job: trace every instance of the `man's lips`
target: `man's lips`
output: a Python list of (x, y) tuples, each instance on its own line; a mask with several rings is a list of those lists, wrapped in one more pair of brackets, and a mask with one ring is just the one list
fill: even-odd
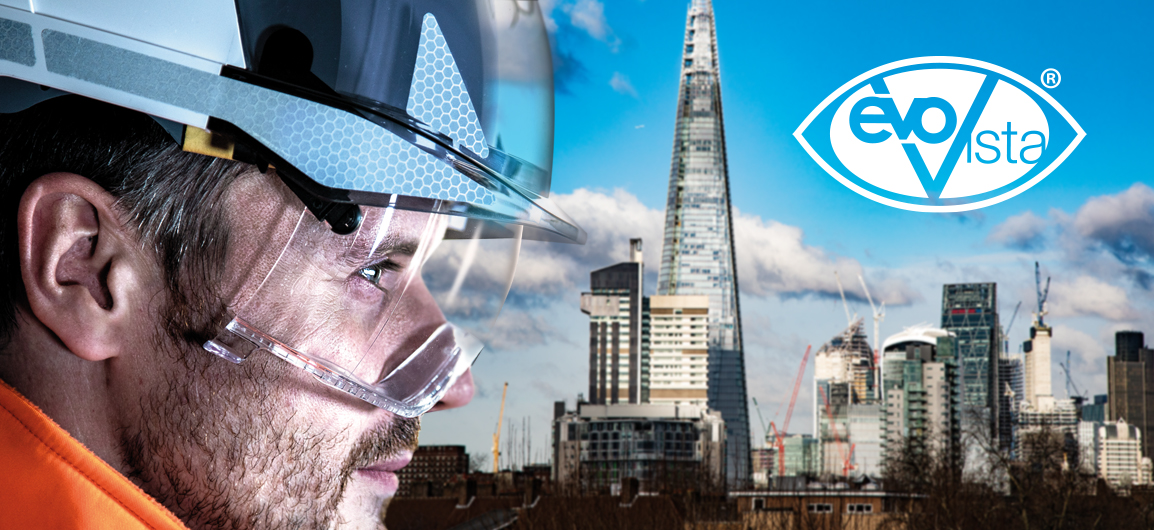
[(412, 453), (407, 451), (399, 455), (396, 455), (370, 466), (357, 469), (357, 475), (376, 484), (382, 495), (390, 497), (394, 495), (399, 487), (399, 478), (396, 473), (410, 462)]
[(357, 471), (372, 472), (388, 472), (393, 473), (407, 466), (413, 457), (411, 452), (406, 451), (400, 454), (392, 456), (371, 466), (360, 468)]

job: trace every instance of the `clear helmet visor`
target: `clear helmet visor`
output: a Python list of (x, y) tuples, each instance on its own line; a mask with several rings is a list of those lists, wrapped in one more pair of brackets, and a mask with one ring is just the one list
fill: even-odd
[[(256, 81), (273, 79), (277, 87), (319, 100), (336, 101), (358, 118), (375, 124), (373, 130), (359, 131), (360, 121), (346, 126), (324, 116), (309, 116), (307, 111), (277, 127), (250, 119), (241, 111), (218, 116), (269, 149), (277, 168), (294, 168), (310, 193), (330, 201), (383, 206), (392, 194), (435, 198), (469, 205), (467, 215), (527, 226), (529, 238), (583, 241), (583, 234), (548, 198), (551, 175), (554, 115), (551, 54), (544, 18), (536, 0), (351, 0), (322, 2), (238, 2), (243, 47)], [(314, 125), (326, 132), (319, 136), (307, 134)]]
[[(510, 287), (519, 250), (519, 227), (505, 228), (452, 214), (443, 202), (397, 197), (386, 207), (365, 207), (363, 224), (352, 234), (338, 235), (303, 210), (287, 242), (270, 244), (262, 259), (274, 261), (256, 291), (241, 302), (226, 330), (204, 346), (209, 351), (234, 362), (242, 362), (259, 349), (267, 351), (312, 374), (323, 383), (399, 415), (413, 418), (432, 408), (471, 365), (483, 347), (475, 336), (497, 316)], [(461, 327), (448, 322), (445, 314), (462, 319)]]

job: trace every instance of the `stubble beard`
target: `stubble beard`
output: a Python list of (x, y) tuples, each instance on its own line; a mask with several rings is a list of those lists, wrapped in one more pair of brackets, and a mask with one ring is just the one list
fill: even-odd
[[(171, 333), (160, 333), (156, 342), (157, 362), (164, 366), (164, 383), (149, 390), (141, 401), (137, 416), (128, 411), (121, 425), (121, 451), (131, 479), (193, 529), (304, 528), (331, 528), (343, 525), (336, 512), (357, 469), (367, 467), (406, 450), (416, 449), (420, 419), (396, 417), (389, 423), (367, 431), (356, 438), (346, 431), (331, 432), (325, 418), (308, 417), (276, 404), (286, 402), (285, 393), (323, 390), (319, 383), (300, 376), (287, 364), (257, 351), (242, 365), (233, 365), (215, 357), (193, 344), (170, 340)], [(383, 528), (384, 507), (378, 513), (368, 514)]]

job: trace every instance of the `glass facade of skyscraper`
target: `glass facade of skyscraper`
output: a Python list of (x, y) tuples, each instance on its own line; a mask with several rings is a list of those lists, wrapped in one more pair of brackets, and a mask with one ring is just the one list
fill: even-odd
[(957, 338), (957, 350), (962, 386), (963, 405), (968, 406), (994, 407), (996, 402), (990, 389), (997, 387), (998, 334), (999, 326), (996, 289), (996, 283), (970, 283), (966, 284), (948, 284), (943, 286), (943, 294), (941, 327), (954, 333)]
[(661, 266), (659, 272), (658, 293), (664, 295), (705, 295), (709, 297), (708, 407), (721, 411), (728, 431), (727, 475), (731, 484), (744, 484), (750, 476), (749, 427), (731, 213), (715, 29), (712, 6), (709, 0), (694, 0), (688, 10), (681, 62), (681, 80), (673, 147)]

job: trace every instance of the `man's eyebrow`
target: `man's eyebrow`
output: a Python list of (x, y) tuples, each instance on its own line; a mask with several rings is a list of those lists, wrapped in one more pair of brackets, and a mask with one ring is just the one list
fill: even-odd
[(400, 238), (387, 237), (374, 249), (370, 249), (368, 240), (362, 240), (356, 244), (350, 257), (359, 262), (354, 264), (358, 266), (377, 263), (383, 261), (391, 256), (399, 256), (411, 257), (416, 254), (420, 246), (419, 242), (410, 239), (400, 240)]

